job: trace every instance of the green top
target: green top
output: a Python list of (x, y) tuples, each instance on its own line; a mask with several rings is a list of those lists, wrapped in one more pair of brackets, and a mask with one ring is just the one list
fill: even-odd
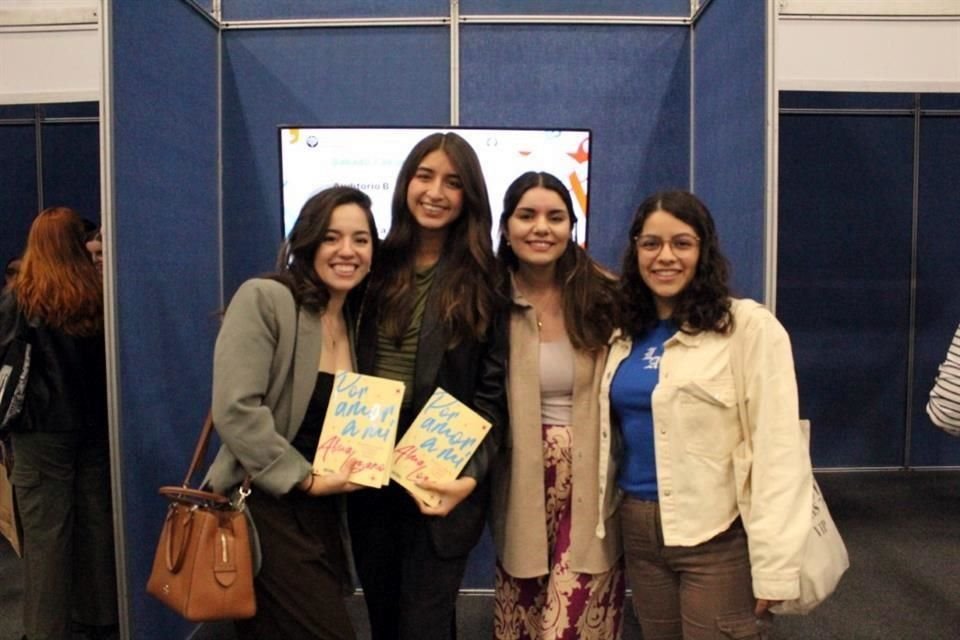
[(387, 337), (383, 332), (381, 323), (378, 327), (377, 338), (377, 354), (374, 374), (377, 376), (400, 381), (406, 384), (402, 404), (403, 408), (408, 408), (412, 400), (413, 386), (417, 349), (427, 295), (433, 282), (436, 264), (415, 274), (415, 301), (410, 322), (398, 345), (396, 341)]

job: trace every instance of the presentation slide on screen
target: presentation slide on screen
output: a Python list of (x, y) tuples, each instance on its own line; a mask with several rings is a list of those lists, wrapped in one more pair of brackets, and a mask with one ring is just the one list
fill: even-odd
[(280, 138), (284, 233), (288, 234), (304, 202), (319, 190), (335, 185), (351, 185), (370, 195), (380, 237), (385, 237), (390, 227), (392, 199), (396, 178), (403, 160), (419, 140), (436, 131), (455, 131), (470, 143), (477, 153), (485, 176), (492, 211), (494, 248), (498, 239), (496, 226), (501, 212), (504, 193), (511, 182), (525, 171), (546, 171), (560, 178), (570, 191), (575, 213), (579, 220), (576, 231), (576, 241), (585, 246), (589, 179), (589, 130), (476, 129), (352, 128), (316, 128), (280, 127)]

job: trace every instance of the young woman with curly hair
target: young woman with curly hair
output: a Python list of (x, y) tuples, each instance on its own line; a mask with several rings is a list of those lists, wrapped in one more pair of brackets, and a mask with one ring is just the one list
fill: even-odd
[[(600, 492), (622, 490), (626, 495), (620, 511), (625, 561), (635, 612), (647, 639), (765, 638), (770, 606), (799, 596), (799, 565), (810, 522), (812, 479), (808, 449), (798, 423), (798, 402), (791, 348), (787, 334), (772, 314), (755, 302), (729, 297), (727, 262), (719, 247), (714, 221), (706, 207), (690, 192), (672, 191), (653, 195), (641, 204), (632, 223), (622, 271), (623, 320), (611, 346), (601, 396), (604, 420), (612, 423), (614, 436), (622, 437), (623, 451), (617, 487), (602, 487)], [(746, 478), (735, 476), (734, 457), (745, 453), (744, 434), (748, 428), (754, 457)], [(740, 517), (738, 502), (750, 495), (749, 517)]]
[(101, 278), (84, 246), (84, 227), (78, 214), (65, 206), (43, 210), (31, 225), (19, 273), (0, 301), (0, 343), (7, 343), (17, 332), (32, 344), (31, 365), (23, 412), (12, 433), (15, 461), (11, 481), (15, 487), (24, 533), (24, 569), (23, 624), (27, 638), (68, 638), (74, 625), (94, 635), (118, 624), (106, 395), (105, 353), (103, 335), (103, 299)]

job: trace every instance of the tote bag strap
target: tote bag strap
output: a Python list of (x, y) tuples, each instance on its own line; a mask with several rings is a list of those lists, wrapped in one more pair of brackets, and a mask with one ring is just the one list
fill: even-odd
[(736, 394), (739, 422), (744, 443), (747, 448), (752, 450), (751, 435), (746, 405), (745, 356), (745, 347), (743, 343), (743, 334), (740, 320), (733, 311), (736, 307), (736, 302), (730, 311), (733, 318), (733, 329), (730, 339), (730, 350), (731, 354), (730, 361)]

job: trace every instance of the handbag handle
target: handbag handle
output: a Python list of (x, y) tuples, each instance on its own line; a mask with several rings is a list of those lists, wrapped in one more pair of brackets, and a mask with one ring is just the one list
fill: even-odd
[[(213, 430), (213, 425), (212, 412), (208, 412), (197, 443), (195, 449), (191, 462), (181, 487), (185, 490), (181, 492), (184, 496), (190, 497), (192, 491), (199, 491), (190, 489), (191, 479), (196, 470), (205, 457), (209, 443)], [(240, 506), (250, 492), (251, 476), (246, 473), (240, 491)], [(202, 492), (205, 497), (210, 495), (206, 492)], [(230, 502), (225, 497), (224, 502)]]
[(188, 516), (183, 524), (183, 531), (180, 536), (180, 545), (175, 558), (173, 549), (176, 536), (174, 531), (175, 521), (173, 517), (178, 506), (172, 503), (168, 509), (165, 525), (167, 537), (167, 542), (165, 552), (165, 559), (166, 567), (171, 573), (175, 574), (179, 572), (183, 564), (192, 533), (195, 509), (190, 509)]
[(208, 412), (195, 449), (193, 456), (182, 485), (184, 487), (189, 487), (193, 475), (195, 471), (205, 457), (213, 429), (212, 413)]

